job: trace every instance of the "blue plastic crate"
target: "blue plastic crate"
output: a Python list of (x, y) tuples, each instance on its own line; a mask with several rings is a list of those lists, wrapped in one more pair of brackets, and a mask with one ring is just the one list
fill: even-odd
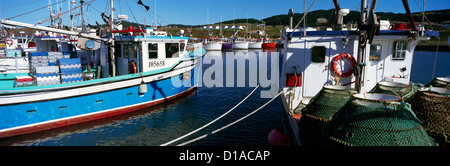
[(44, 73), (46, 74), (37, 73), (36, 76), (39, 77), (48, 77), (59, 76), (59, 74), (55, 73)]
[(68, 74), (72, 74), (81, 73), (81, 68), (61, 68), (60, 71), (61, 73)]
[(32, 56), (41, 56), (42, 54), (42, 52), (30, 52), (29, 55)]
[(80, 77), (76, 78), (67, 78), (61, 79), (62, 84), (63, 83), (78, 82), (82, 81), (82, 78)]
[(70, 58), (77, 58), (78, 56), (77, 57), (77, 52), (75, 51), (64, 51), (63, 54), (66, 55), (70, 55)]
[(60, 65), (68, 65), (75, 64), (79, 64), (81, 63), (80, 58), (67, 58), (63, 59), (58, 59)]

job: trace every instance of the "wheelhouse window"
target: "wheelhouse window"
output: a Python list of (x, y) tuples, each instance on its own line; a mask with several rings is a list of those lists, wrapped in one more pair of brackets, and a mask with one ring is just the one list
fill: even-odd
[(130, 57), (133, 58), (137, 58), (137, 46), (135, 43), (134, 45), (130, 45), (129, 50), (130, 48)]
[(124, 44), (124, 45), (123, 49), (124, 47), (123, 53), (124, 51), (124, 58), (128, 58), (129, 55), (131, 59), (132, 58), (137, 58), (137, 45), (128, 44)]
[(180, 52), (184, 51), (185, 47), (185, 43), (180, 43)]
[(117, 57), (121, 57), (121, 44), (120, 43), (116, 43), (114, 47), (115, 49), (115, 56)]
[(406, 41), (398, 41), (394, 42), (394, 49), (393, 58), (391, 59), (396, 60), (403, 60), (405, 59), (406, 49)]
[(129, 50), (128, 47), (130, 47), (126, 44), (124, 44), (123, 49), (124, 58), (128, 58), (128, 54)]
[(166, 58), (178, 58), (179, 56), (179, 49), (180, 51), (179, 43), (167, 43), (165, 44), (166, 48), (165, 47), (166, 51)]
[(148, 53), (149, 57), (147, 58), (151, 59), (155, 59), (158, 58), (158, 53), (157, 55), (158, 49), (158, 44), (156, 43), (149, 43), (148, 46)]
[(382, 48), (381, 45), (377, 44), (374, 44), (370, 46), (370, 51), (369, 60), (372, 61), (378, 61), (380, 60), (381, 52)]
[(326, 47), (324, 46), (315, 46), (312, 48), (311, 61), (311, 62), (316, 63), (321, 63), (325, 62), (326, 51)]

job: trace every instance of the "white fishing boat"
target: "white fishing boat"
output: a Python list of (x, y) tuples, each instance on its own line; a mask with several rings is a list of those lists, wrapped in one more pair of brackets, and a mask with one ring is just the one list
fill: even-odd
[(218, 51), (222, 50), (222, 41), (221, 43), (220, 38), (206, 38), (208, 39), (204, 39), (204, 49), (208, 51)]
[[(440, 34), (434, 31), (420, 31), (410, 17), (410, 29), (389, 29), (389, 21), (381, 21), (382, 25), (374, 13), (376, 1), (372, 1), (371, 8), (367, 9), (367, 0), (362, 0), (361, 10), (368, 12), (361, 15), (363, 25), (358, 29), (349, 29), (343, 28), (342, 19), (350, 11), (346, 9), (340, 9), (334, 0), (338, 17), (336, 28), (332, 30), (323, 27), (308, 31), (291, 27), (284, 30), (283, 34), (285, 54), (281, 58), (280, 89), (283, 93), (281, 97), (284, 108), (284, 131), (287, 136), (287, 145), (303, 145), (308, 144), (304, 142), (305, 133), (299, 133), (299, 122), (306, 122), (305, 114), (301, 112), (321, 91), (327, 91), (337, 89), (329, 86), (344, 87), (336, 90), (353, 89), (359, 95), (352, 97), (356, 100), (363, 97), (381, 81), (410, 84), (411, 72), (414, 50), (418, 43)], [(385, 102), (383, 96), (375, 99), (380, 102)], [(409, 7), (405, 7), (406, 11), (410, 16)], [(428, 144), (419, 144), (428, 146), (434, 144)], [(372, 100), (369, 98), (360, 100)], [(320, 129), (317, 133), (321, 134)]]
[(237, 38), (236, 40), (235, 38), (232, 45), (233, 49), (241, 49), (245, 50), (249, 48), (249, 42), (242, 38)]
[(260, 40), (252, 39), (250, 40), (249, 41), (248, 48), (251, 49), (260, 49), (262, 48), (262, 44), (263, 44)]

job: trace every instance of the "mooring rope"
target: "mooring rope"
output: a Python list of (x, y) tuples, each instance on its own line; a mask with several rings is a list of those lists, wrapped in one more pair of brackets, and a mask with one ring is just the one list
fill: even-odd
[(215, 122), (228, 114), (236, 108), (246, 100), (258, 89), (260, 85), (257, 85), (250, 94), (246, 97), (240, 102), (235, 106), (228, 111), (226, 112), (222, 115), (205, 125), (193, 131), (175, 139), (166, 143), (159, 145), (162, 146), (166, 146), (171, 144), (182, 139), (199, 131)]
[(194, 139), (187, 141), (183, 143), (176, 145), (179, 146), (183, 146), (199, 140), (204, 138), (210, 135), (214, 134), (223, 130), (245, 119), (253, 114), (257, 112), (261, 109), (263, 108), (270, 103), (280, 95), (284, 92), (281, 92), (279, 93), (269, 101), (257, 109), (241, 118), (223, 127), (213, 131), (213, 132), (206, 134), (203, 135)]

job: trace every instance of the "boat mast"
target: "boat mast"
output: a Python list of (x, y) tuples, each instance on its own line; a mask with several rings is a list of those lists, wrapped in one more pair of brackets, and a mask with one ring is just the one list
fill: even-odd
[(74, 15), (72, 9), (75, 4), (76, 4), (75, 0), (70, 1), (72, 2), (67, 1), (69, 2), (70, 14), (70, 22), (71, 26), (70, 27), (70, 31), (73, 31), (73, 27), (74, 23), (73, 25), (73, 19)]
[(369, 11), (367, 7), (368, 5), (368, 0), (362, 0), (361, 5), (361, 19), (359, 23), (358, 22), (359, 36), (358, 47), (357, 64), (355, 67), (356, 72), (355, 73), (356, 80), (355, 83), (355, 88), (359, 94), (362, 92), (362, 86), (365, 86), (365, 76), (366, 56), (366, 51), (367, 43), (371, 44), (373, 38), (379, 31), (379, 26), (378, 19), (374, 12), (375, 7), (378, 0), (372, 0), (371, 6)]
[(111, 61), (110, 61), (112, 69), (112, 77), (115, 77), (116, 75), (115, 57), (115, 47), (114, 34), (112, 32), (114, 29), (114, 0), (110, 0), (110, 8), (111, 12), (110, 19), (110, 42), (111, 44), (110, 49), (110, 53)]
[[(51, 4), (51, 0), (48, 0), (48, 7), (50, 15), (50, 18), (53, 18)], [(55, 20), (51, 19), (51, 21), (50, 25), (53, 29), (54, 28), (54, 24), (53, 21)]]
[(81, 20), (82, 32), (86, 32), (85, 24), (84, 15), (84, 0), (80, 0), (81, 8)]
[(342, 30), (343, 25), (341, 23), (340, 25), (341, 19), (340, 12), (340, 8), (338, 0), (333, 0), (335, 6), (336, 22), (333, 28), (335, 30)]

